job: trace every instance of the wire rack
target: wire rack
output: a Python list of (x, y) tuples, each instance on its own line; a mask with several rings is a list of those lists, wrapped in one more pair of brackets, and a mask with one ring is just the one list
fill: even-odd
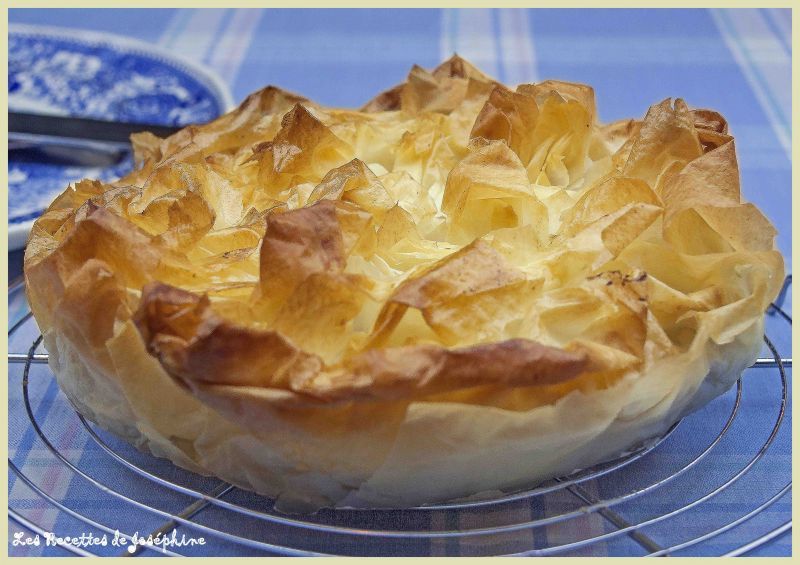
[(768, 311), (764, 353), (729, 392), (673, 426), (664, 436), (613, 461), (521, 491), (485, 500), (440, 504), (402, 510), (325, 509), (310, 515), (284, 514), (274, 508), (273, 501), (211, 478), (199, 476), (143, 453), (98, 428), (76, 413), (57, 387), (30, 312), (25, 309), (22, 283), (11, 284), (9, 300), (22, 305), (9, 332), (9, 501), (10, 533), (68, 536), (88, 531), (100, 536), (160, 534), (168, 539), (203, 539), (204, 544), (95, 546), (65, 542), (53, 548), (9, 548), (10, 554), (145, 555), (691, 555), (745, 555), (778, 538), (785, 540), (791, 527), (791, 450), (790, 443), (791, 357), (782, 357), (779, 348), (788, 350), (791, 339), (791, 316), (781, 307), (792, 278), (788, 277), (781, 295)]

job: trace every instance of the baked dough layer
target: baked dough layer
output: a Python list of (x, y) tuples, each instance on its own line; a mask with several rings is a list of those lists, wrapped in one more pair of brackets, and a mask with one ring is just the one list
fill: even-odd
[(359, 111), (328, 108), (270, 86), (252, 95), (238, 108), (207, 125), (189, 127), (166, 139), (140, 133), (133, 138), (138, 168), (118, 182), (83, 181), (65, 190), (34, 225), (24, 259), (28, 296), (61, 388), (82, 414), (140, 447), (185, 467), (276, 498), (283, 508), (299, 510), (327, 506), (409, 506), (517, 488), (611, 458), (643, 440), (659, 435), (681, 417), (727, 390), (758, 354), (765, 309), (783, 282), (783, 260), (774, 247), (775, 229), (753, 205), (741, 201), (734, 141), (721, 114), (668, 99), (651, 107), (644, 119), (598, 124), (591, 87), (553, 80), (509, 90), (456, 56), (430, 73), (415, 66), (404, 83), (376, 97)]

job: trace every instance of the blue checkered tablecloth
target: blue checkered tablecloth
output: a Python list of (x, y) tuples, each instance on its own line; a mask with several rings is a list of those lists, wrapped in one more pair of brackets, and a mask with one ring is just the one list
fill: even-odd
[[(402, 81), (413, 63), (429, 68), (457, 52), (503, 82), (513, 84), (555, 78), (591, 84), (595, 89), (602, 121), (643, 116), (649, 105), (670, 96), (684, 98), (691, 106), (713, 108), (725, 115), (736, 138), (744, 196), (759, 206), (779, 229), (778, 242), (791, 274), (791, 15), (789, 10), (529, 10), (499, 9), (461, 10), (272, 10), (226, 9), (94, 10), (9, 10), (9, 21), (105, 31), (141, 39), (209, 66), (230, 86), (236, 101), (266, 84), (276, 84), (327, 105), (359, 106), (374, 94)], [(166, 523), (165, 514), (182, 512), (194, 500), (135, 475), (113, 459), (87, 434), (43, 365), (33, 367), (30, 377), (32, 412), (65, 459), (88, 476), (82, 476), (54, 457), (30, 426), (20, 388), (21, 367), (9, 369), (9, 459), (58, 503), (103, 524), (146, 533)], [(763, 443), (776, 416), (779, 383), (774, 370), (752, 369), (746, 372), (740, 414), (724, 438), (701, 463), (663, 489), (614, 506), (615, 513), (629, 525), (642, 522), (692, 501), (730, 479)], [(753, 511), (753, 492), (765, 500), (789, 481), (791, 412), (767, 454), (735, 485), (684, 514), (641, 529), (649, 541), (661, 548), (704, 534)], [(731, 410), (733, 391), (682, 423), (658, 449), (622, 473), (585, 484), (585, 495), (599, 499), (637, 490), (680, 468), (698, 449), (698, 438), (712, 437)], [(371, 528), (397, 526), (416, 530), (459, 529), (535, 519), (576, 507), (575, 493), (563, 493), (536, 504), (500, 506), (490, 513), (475, 511), (361, 515)], [(75, 535), (90, 529), (9, 473), (10, 506), (25, 519), (59, 535)], [(676, 553), (680, 555), (721, 555), (791, 519), (790, 493), (764, 511), (719, 536)], [(597, 513), (530, 531), (527, 546), (537, 548), (615, 531), (620, 525)], [(166, 464), (130, 450), (104, 433), (101, 437), (152, 472), (207, 493), (218, 483), (203, 477), (188, 477)], [(211, 528), (225, 529), (268, 541), (263, 524), (208, 507), (192, 518)], [(624, 534), (570, 553), (577, 555), (642, 555), (646, 546)], [(431, 555), (483, 553), (485, 548), (462, 545), (457, 539), (409, 541), (408, 553)], [(209, 535), (206, 545), (178, 550), (195, 555), (251, 555), (259, 551)], [(791, 327), (776, 316), (767, 316), (768, 332), (785, 358), (791, 356)], [(754, 550), (750, 555), (781, 556), (792, 554), (789, 531)], [(322, 544), (321, 552), (387, 553), (380, 545), (353, 546), (351, 541)], [(60, 547), (9, 545), (11, 555), (62, 555)], [(36, 331), (30, 324), (9, 340), (10, 351), (26, 352)], [(9, 297), (11, 322), (25, 310), (22, 294)], [(284, 546), (309, 533), (290, 529), (276, 533)], [(110, 485), (140, 506), (106, 494), (93, 481)], [(20, 253), (9, 254), (10, 272), (20, 272)], [(96, 547), (87, 550), (106, 555), (120, 554), (120, 548)], [(245, 492), (230, 493), (230, 499), (254, 505)], [(8, 539), (29, 529), (11, 521)], [(322, 514), (315, 519), (333, 524), (338, 518)], [(791, 286), (783, 305), (791, 313)]]

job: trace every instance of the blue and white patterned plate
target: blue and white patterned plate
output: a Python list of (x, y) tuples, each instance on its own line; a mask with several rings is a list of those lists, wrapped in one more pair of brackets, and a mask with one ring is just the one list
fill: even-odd
[[(110, 34), (25, 25), (9, 25), (8, 60), (9, 110), (44, 113), (167, 125), (182, 125), (209, 121), (234, 106), (228, 89), (210, 70), (144, 43)], [(9, 195), (9, 250), (23, 248), (33, 221), (71, 182), (85, 178), (97, 178), (108, 181), (125, 174), (132, 166), (132, 160), (127, 160), (109, 168), (66, 167), (53, 164), (10, 160), (8, 165)]]

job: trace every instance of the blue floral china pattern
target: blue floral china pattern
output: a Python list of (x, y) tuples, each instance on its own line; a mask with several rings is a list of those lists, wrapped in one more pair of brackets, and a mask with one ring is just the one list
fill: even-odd
[[(206, 122), (227, 111), (233, 105), (229, 91), (213, 74), (197, 65), (138, 41), (109, 34), (34, 26), (10, 25), (8, 38), (9, 60), (8, 66), (9, 110), (167, 125), (183, 125)], [(125, 174), (134, 166), (130, 156), (109, 168), (70, 167), (10, 156), (8, 167), (9, 249), (23, 248), (33, 221), (70, 183), (87, 177), (110, 181)]]

